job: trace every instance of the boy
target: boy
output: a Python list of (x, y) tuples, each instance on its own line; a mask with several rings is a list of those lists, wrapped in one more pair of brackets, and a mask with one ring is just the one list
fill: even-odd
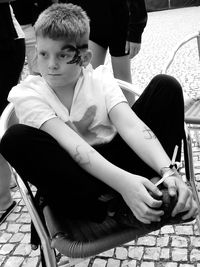
[(1, 152), (23, 179), (27, 179), (38, 188), (40, 193), (50, 205), (56, 209), (66, 209), (69, 215), (75, 218), (86, 216), (98, 221), (102, 221), (108, 213), (109, 201), (103, 201), (102, 195), (111, 194), (125, 202), (138, 220), (143, 223), (159, 222), (165, 212), (160, 208), (162, 201), (158, 199), (163, 193), (149, 180), (156, 176), (165, 176), (164, 184), (168, 189), (170, 196), (178, 195), (178, 200), (171, 215), (174, 216), (183, 211), (182, 219), (186, 220), (196, 216), (197, 208), (191, 192), (182, 180), (171, 161), (175, 145), (179, 147), (177, 159), (180, 160), (181, 141), (184, 133), (184, 112), (182, 90), (179, 84), (174, 78), (164, 75), (159, 75), (154, 78), (134, 105), (130, 108), (125, 97), (113, 77), (105, 67), (101, 66), (94, 71), (89, 64), (92, 56), (91, 52), (88, 48), (89, 32), (89, 20), (86, 14), (80, 7), (70, 4), (55, 4), (41, 13), (35, 24), (35, 29), (37, 44), (38, 65), (41, 76), (30, 76), (11, 90), (8, 99), (14, 103), (17, 115), (21, 124), (10, 127), (2, 139), (1, 146)]

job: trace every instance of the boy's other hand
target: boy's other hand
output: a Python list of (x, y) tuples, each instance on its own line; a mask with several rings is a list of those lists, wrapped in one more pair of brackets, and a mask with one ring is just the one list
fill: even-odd
[[(120, 192), (123, 198), (135, 216), (138, 220), (144, 223), (149, 224), (154, 221), (155, 222), (161, 221), (161, 216), (165, 213), (161, 210), (158, 209), (162, 205), (162, 201), (156, 199), (151, 196), (155, 195), (159, 197), (163, 195), (162, 194), (161, 192), (152, 182), (145, 178), (144, 177), (130, 174), (132, 176), (130, 177), (123, 177), (123, 184), (121, 190), (120, 188)], [(149, 193), (150, 191), (152, 195)]]

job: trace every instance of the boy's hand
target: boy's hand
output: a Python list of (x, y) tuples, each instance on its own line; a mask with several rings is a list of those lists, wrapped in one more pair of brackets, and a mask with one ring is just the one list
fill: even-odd
[(196, 202), (195, 202), (193, 197), (192, 192), (189, 187), (185, 184), (181, 178), (182, 177), (173, 176), (169, 176), (171, 177), (166, 178), (164, 182), (164, 184), (168, 189), (168, 191), (171, 196), (178, 195), (178, 200), (176, 205), (172, 212), (172, 217), (173, 217), (179, 213), (182, 212), (186, 212), (186, 214), (181, 218), (184, 220), (188, 219), (192, 217), (196, 217), (198, 211)]
[(130, 176), (132, 177), (124, 177), (123, 182), (122, 189), (121, 187), (120, 192), (126, 203), (132, 211), (136, 218), (140, 221), (144, 223), (149, 224), (152, 222), (160, 221), (161, 217), (164, 213), (163, 211), (158, 209), (161, 206), (162, 202), (161, 200), (157, 200), (150, 195), (148, 191), (152, 192), (152, 195), (155, 195), (159, 197), (163, 194), (160, 191), (152, 182), (145, 178), (140, 176), (132, 175)]

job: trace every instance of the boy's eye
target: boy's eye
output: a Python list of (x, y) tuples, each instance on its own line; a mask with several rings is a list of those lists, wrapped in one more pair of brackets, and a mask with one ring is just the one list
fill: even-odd
[(42, 57), (47, 57), (47, 53), (45, 52), (39, 52), (39, 55)]
[(66, 51), (60, 54), (60, 58), (67, 60), (73, 58), (75, 53), (76, 52), (72, 51), (68, 50), (69, 51)]

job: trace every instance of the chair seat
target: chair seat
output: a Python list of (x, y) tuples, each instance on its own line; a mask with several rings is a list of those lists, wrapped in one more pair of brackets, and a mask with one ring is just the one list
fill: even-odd
[(191, 124), (200, 124), (200, 101), (195, 101), (197, 102), (194, 102), (192, 106), (186, 111), (185, 116), (185, 122)]
[(51, 246), (56, 249), (62, 254), (71, 258), (85, 258), (93, 256), (108, 250), (112, 248), (134, 240), (135, 238), (145, 234), (143, 229), (134, 228), (126, 227), (122, 225), (117, 223), (115, 220), (108, 216), (103, 223), (97, 223), (92, 221), (86, 220), (76, 220), (70, 219), (66, 217), (62, 217), (62, 219), (56, 214), (47, 206), (46, 206), (43, 211), (48, 230), (50, 234), (51, 238)]
[[(107, 216), (103, 222), (99, 223), (87, 220), (81, 220), (69, 219), (66, 213), (64, 216), (52, 211), (49, 206), (44, 206), (43, 212), (51, 240), (51, 246), (56, 249), (62, 254), (70, 258), (85, 258), (93, 256), (136, 239), (160, 228), (165, 225), (172, 224), (176, 224), (183, 223), (182, 216), (178, 215), (175, 217), (168, 219), (164, 219), (159, 222), (149, 224), (145, 224), (140, 222), (136, 219), (134, 222), (134, 226), (127, 226), (119, 223), (111, 217)], [(194, 220), (194, 218), (191, 218), (183, 222), (188, 222)]]

